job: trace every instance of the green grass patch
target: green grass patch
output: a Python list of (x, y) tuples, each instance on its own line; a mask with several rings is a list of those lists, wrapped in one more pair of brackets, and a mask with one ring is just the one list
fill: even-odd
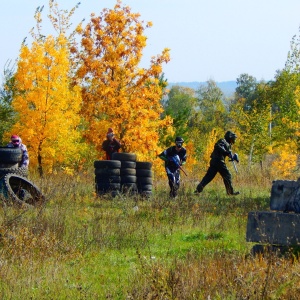
[(107, 196), (95, 197), (92, 185), (86, 185), (87, 179), (75, 183), (67, 178), (50, 179), (41, 183), (48, 199), (45, 207), (26, 211), (11, 207), (1, 207), (0, 272), (0, 294), (2, 299), (209, 299), (295, 299), (299, 287), (296, 283), (300, 269), (298, 261), (274, 257), (252, 257), (248, 259), (251, 246), (245, 239), (248, 212), (255, 210), (268, 210), (269, 201), (269, 189), (245, 188), (238, 197), (229, 197), (225, 194), (223, 185), (213, 184), (200, 195), (196, 196), (192, 193), (193, 186), (184, 187), (176, 199), (170, 199), (166, 190), (162, 189), (155, 191), (153, 197), (147, 200), (126, 195), (114, 198)]

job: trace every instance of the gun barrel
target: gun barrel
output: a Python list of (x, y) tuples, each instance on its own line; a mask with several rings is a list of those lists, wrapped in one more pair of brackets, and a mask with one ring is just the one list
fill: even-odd
[(182, 170), (185, 175), (187, 176), (187, 174), (181, 166), (179, 166), (180, 170)]
[(236, 172), (237, 174), (238, 172), (238, 170), (234, 160), (232, 160), (233, 165)]

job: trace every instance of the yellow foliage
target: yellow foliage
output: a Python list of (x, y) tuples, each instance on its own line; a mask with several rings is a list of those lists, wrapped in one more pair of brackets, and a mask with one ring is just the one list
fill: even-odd
[(156, 158), (152, 160), (153, 164), (152, 168), (154, 175), (154, 179), (157, 180), (159, 178), (164, 178), (166, 175), (165, 166), (164, 161), (163, 161), (159, 158), (156, 157)]
[(187, 161), (185, 165), (184, 166), (184, 170), (188, 171), (190, 174), (194, 169), (194, 168), (197, 164), (198, 163), (196, 159), (195, 146), (193, 142), (191, 141), (190, 141), (185, 144), (185, 147), (187, 151)]
[(80, 123), (80, 118), (79, 113), (81, 106), (81, 90), (79, 86), (71, 86), (69, 76), (70, 69), (69, 52), (66, 39), (62, 34), (56, 39), (49, 35), (44, 41), (35, 41), (30, 48), (24, 45), (21, 48), (17, 71), (15, 76), (16, 82), (16, 88), (20, 91), (13, 99), (12, 104), (15, 110), (19, 115), (19, 119), (7, 136), (13, 133), (20, 135), (24, 143), (28, 147), (30, 158), (30, 165), (39, 167), (46, 171), (51, 172), (54, 165), (63, 163), (70, 166), (80, 161), (80, 153), (84, 150), (84, 145), (79, 143), (81, 136), (78, 127)]
[(272, 164), (271, 173), (274, 178), (281, 179), (290, 179), (288, 180), (297, 179), (299, 176), (299, 172), (298, 175), (295, 171), (297, 167), (297, 161), (298, 157), (295, 149), (297, 149), (294, 141), (287, 143), (282, 147), (278, 149), (277, 150), (277, 156), (276, 160), (274, 160)]
[[(81, 45), (83, 49), (78, 52), (78, 58), (82, 63), (78, 70), (77, 75), (82, 81), (83, 106), (81, 112), (88, 126), (84, 136), (91, 144), (95, 145), (98, 151), (102, 153), (101, 145), (106, 135), (106, 131), (109, 127), (113, 128), (122, 145), (122, 151), (136, 153), (139, 161), (153, 161), (160, 150), (158, 144), (160, 129), (171, 127), (172, 121), (169, 117), (162, 120), (160, 116), (163, 110), (161, 103), (164, 88), (160, 85), (159, 78), (162, 74), (162, 64), (169, 61), (169, 49), (165, 49), (162, 54), (151, 58), (149, 69), (139, 68), (143, 49), (146, 45), (146, 37), (143, 33), (144, 29), (143, 23), (138, 20), (139, 14), (131, 13), (129, 7), (121, 7), (121, 1), (118, 1), (114, 9), (104, 9), (99, 17), (92, 16), (91, 21), (82, 31)], [(148, 23), (146, 27), (152, 24)]]
[[(298, 118), (300, 115), (300, 87), (297, 87), (296, 91), (295, 92), (295, 97), (296, 95), (295, 99), (298, 109)], [(297, 130), (295, 130), (295, 135), (298, 137), (300, 137), (300, 121), (297, 122), (294, 122), (294, 123), (290, 125)]]
[(203, 139), (203, 142), (206, 142), (206, 147), (205, 145), (204, 151), (201, 162), (200, 161), (201, 169), (207, 169), (209, 165), (210, 159), (211, 159), (210, 156), (214, 148), (214, 146), (217, 141), (220, 137), (223, 132), (221, 134), (220, 130), (216, 129), (213, 129), (210, 133), (206, 134)]

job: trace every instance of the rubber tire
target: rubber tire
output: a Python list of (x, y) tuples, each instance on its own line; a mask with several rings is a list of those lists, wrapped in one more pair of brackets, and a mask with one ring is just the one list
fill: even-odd
[(153, 185), (151, 184), (139, 184), (138, 182), (138, 188), (139, 192), (149, 191), (153, 191), (152, 190)]
[(135, 169), (136, 167), (136, 162), (134, 161), (121, 161), (121, 168), (131, 168)]
[(138, 185), (146, 185), (151, 184), (151, 185), (153, 184), (153, 180), (152, 177), (137, 177), (137, 181)]
[(0, 168), (0, 178), (8, 174), (13, 174), (18, 175), (24, 177), (28, 177), (28, 168), (26, 167), (22, 167), (18, 168)]
[(110, 169), (117, 168), (121, 168), (121, 162), (117, 160), (97, 160), (99, 161), (94, 161), (94, 167), (97, 169), (109, 168)]
[(148, 169), (136, 169), (136, 176), (139, 177), (153, 177), (153, 173), (152, 170)]
[(5, 163), (0, 163), (0, 168), (18, 168), (19, 166), (19, 164), (17, 163), (12, 163), (6, 164), (8, 163), (3, 164)]
[(121, 186), (121, 191), (124, 193), (129, 193), (127, 192), (133, 193), (137, 193), (138, 191), (136, 183), (122, 183)]
[(103, 169), (97, 168), (99, 169), (95, 169), (94, 173), (96, 174), (94, 175), (98, 175), (115, 176), (120, 176), (120, 168), (114, 168), (110, 169), (104, 168)]
[(139, 193), (142, 197), (149, 198), (152, 196), (152, 191), (142, 191), (140, 192), (139, 190)]
[(0, 163), (3, 164), (13, 164), (21, 162), (22, 158), (22, 150), (19, 148), (1, 147), (0, 148)]
[(112, 159), (114, 160), (125, 161), (129, 161), (136, 162), (136, 154), (134, 153), (128, 153), (122, 152), (120, 153), (116, 152), (112, 154)]
[(136, 169), (146, 169), (150, 170), (152, 167), (152, 163), (150, 162), (136, 162)]
[(104, 183), (100, 181), (97, 181), (95, 187), (96, 185), (96, 193), (100, 193), (107, 192), (115, 190), (115, 191), (119, 191), (121, 187), (121, 184), (119, 183)]
[(121, 177), (119, 176), (110, 176), (100, 175), (96, 175), (95, 178), (95, 182), (99, 182), (112, 183), (120, 183), (121, 181)]
[[(25, 207), (31, 207), (38, 206), (42, 205), (45, 201), (45, 197), (37, 187), (31, 182), (27, 178), (14, 174), (6, 174), (0, 181), (0, 188), (1, 192), (7, 200), (11, 200), (13, 204), (17, 204), (18, 206)], [(22, 198), (22, 193), (24, 197), (24, 192), (26, 197)]]
[(120, 171), (120, 175), (122, 176), (127, 175), (136, 176), (136, 169), (130, 168), (121, 168)]
[(136, 176), (126, 175), (122, 176), (120, 176), (121, 178), (121, 182), (122, 184), (127, 183), (136, 183), (137, 181), (137, 180)]

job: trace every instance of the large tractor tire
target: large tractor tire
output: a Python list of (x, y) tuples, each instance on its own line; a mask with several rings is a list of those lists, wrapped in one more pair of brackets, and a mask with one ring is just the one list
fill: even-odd
[(25, 178), (11, 173), (6, 175), (0, 179), (0, 192), (4, 197), (5, 201), (9, 203), (15, 204), (22, 207), (29, 207), (40, 206), (45, 202), (45, 198), (39, 189), (31, 182)]
[(8, 167), (4, 168), (0, 167), (0, 179), (4, 176), (8, 174), (13, 174), (18, 175), (24, 177), (28, 177), (28, 168), (26, 167)]

